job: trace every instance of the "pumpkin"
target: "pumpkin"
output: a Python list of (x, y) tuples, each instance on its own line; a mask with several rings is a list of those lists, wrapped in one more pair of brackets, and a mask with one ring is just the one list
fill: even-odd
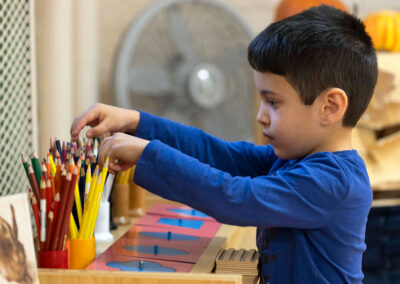
[(275, 21), (278, 21), (290, 16), (294, 15), (314, 6), (318, 6), (324, 4), (332, 6), (343, 11), (348, 12), (347, 7), (339, 0), (282, 0), (279, 4), (276, 10), (275, 17)]
[(376, 50), (396, 51), (400, 51), (400, 13), (396, 11), (390, 10), (383, 10), (368, 15), (364, 20), (365, 27), (367, 32), (370, 36), (373, 42), (374, 46)]

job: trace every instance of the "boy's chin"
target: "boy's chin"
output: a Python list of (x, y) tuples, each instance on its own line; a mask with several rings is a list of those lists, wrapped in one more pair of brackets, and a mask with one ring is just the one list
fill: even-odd
[(284, 150), (273, 146), (274, 152), (277, 157), (283, 160), (289, 160), (296, 159), (304, 157), (305, 156), (302, 156), (297, 153), (297, 154), (292, 152), (286, 151)]

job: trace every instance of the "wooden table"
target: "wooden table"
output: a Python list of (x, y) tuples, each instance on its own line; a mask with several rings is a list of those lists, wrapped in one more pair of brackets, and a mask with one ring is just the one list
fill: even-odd
[[(185, 283), (192, 284), (202, 283), (209, 284), (242, 283), (242, 279), (241, 275), (223, 275), (210, 273), (214, 265), (214, 261), (217, 254), (220, 249), (233, 248), (237, 249), (241, 248), (248, 249), (256, 248), (256, 227), (237, 227), (223, 224), (215, 236), (192, 269), (190, 273), (160, 273), (138, 272), (100, 271), (72, 270), (39, 269), (39, 279), (41, 284), (60, 283), (94, 284), (111, 283), (119, 284), (130, 283), (146, 284), (159, 283), (171, 284), (174, 283)], [(179, 203), (168, 201), (150, 193), (146, 194), (146, 210), (157, 203), (162, 203), (179, 204)], [(122, 236), (136, 221), (139, 218), (132, 218), (129, 224), (121, 226), (112, 231), (115, 240)], [(96, 256), (105, 251), (112, 243), (107, 244), (96, 244)]]

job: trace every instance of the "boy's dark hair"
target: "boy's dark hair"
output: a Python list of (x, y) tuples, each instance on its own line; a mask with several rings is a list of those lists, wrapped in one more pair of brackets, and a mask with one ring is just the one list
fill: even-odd
[(371, 39), (365, 30), (364, 24), (357, 18), (347, 13), (329, 6), (323, 5), (314, 7), (270, 25), (251, 42), (248, 48), (248, 59), (251, 66), (259, 72), (270, 72), (284, 76), (288, 81), (299, 93), (304, 104), (311, 105), (319, 94), (326, 89), (334, 87), (340, 88), (348, 95), (348, 106), (343, 121), (344, 126), (354, 127), (361, 116), (366, 109), (373, 93), (377, 78), (377, 61), (375, 51)]

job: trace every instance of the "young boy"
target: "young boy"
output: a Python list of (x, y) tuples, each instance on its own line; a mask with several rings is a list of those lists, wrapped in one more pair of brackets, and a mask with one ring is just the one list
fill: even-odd
[(248, 52), (249, 61), (254, 70), (255, 82), (261, 98), (261, 104), (257, 119), (271, 145), (259, 146), (244, 142), (227, 142), (211, 136), (200, 130), (163, 119), (146, 113), (97, 104), (75, 120), (71, 128), (71, 135), (74, 141), (85, 124), (94, 127), (86, 133), (89, 138), (109, 131), (116, 134), (104, 140), (99, 151), (99, 164), (104, 163), (105, 157), (110, 157), (111, 171), (121, 171), (136, 163), (135, 182), (150, 191), (166, 198), (185, 203), (225, 223), (243, 226), (257, 226), (257, 244), (261, 257), (261, 273), (264, 283), (360, 283), (364, 277), (361, 269), (362, 255), (366, 247), (364, 242), (365, 226), (372, 199), (372, 192), (364, 163), (351, 144), (351, 132), (369, 103), (377, 78), (377, 67), (375, 51), (362, 23), (351, 15), (328, 6), (319, 6), (270, 25), (251, 42)]

